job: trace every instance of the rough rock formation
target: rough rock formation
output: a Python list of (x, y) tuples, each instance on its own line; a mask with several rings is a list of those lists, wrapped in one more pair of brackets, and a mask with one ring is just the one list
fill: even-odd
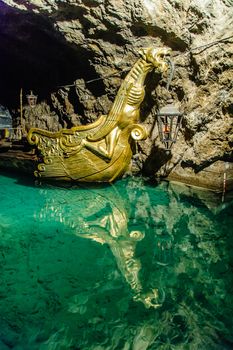
[[(43, 97), (50, 89), (53, 108), (59, 117), (61, 127), (93, 121), (97, 116), (108, 112), (125, 73), (136, 59), (139, 48), (154, 45), (171, 47), (173, 51), (173, 60), (176, 66), (175, 75), (169, 91), (177, 105), (185, 112), (182, 126), (177, 142), (173, 147), (171, 154), (167, 154), (159, 139), (156, 125), (156, 110), (164, 105), (168, 96), (166, 88), (167, 77), (162, 77), (152, 74), (148, 81), (148, 91), (142, 109), (142, 120), (149, 125), (150, 137), (138, 145), (140, 154), (135, 155), (132, 171), (154, 176), (167, 176), (171, 179), (209, 188), (222, 189), (226, 185), (228, 189), (233, 185), (233, 120), (232, 85), (233, 71), (232, 67), (233, 43), (232, 31), (233, 23), (233, 4), (231, 0), (181, 0), (68, 0), (64, 1), (34, 0), (4, 0), (0, 5), (2, 12), (0, 16), (7, 24), (4, 28), (0, 25), (1, 35), (9, 45), (12, 58), (20, 57), (21, 62), (27, 62), (29, 71), (34, 78), (30, 80), (26, 71), (16, 74), (15, 81), (23, 80), (27, 89), (38, 89)], [(13, 39), (13, 43), (18, 43), (17, 50), (9, 44), (9, 34)], [(9, 24), (16, 16), (18, 20), (13, 25)], [(207, 46), (202, 46), (216, 41), (220, 42)], [(29, 44), (32, 49), (23, 50)], [(67, 84), (72, 86), (56, 87)], [(28, 87), (26, 83), (35, 84)], [(23, 73), (26, 78), (22, 79)]]

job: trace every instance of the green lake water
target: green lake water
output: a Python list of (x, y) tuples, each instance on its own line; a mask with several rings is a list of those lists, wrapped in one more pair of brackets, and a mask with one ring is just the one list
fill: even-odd
[(0, 350), (160, 350), (181, 349), (190, 350), (228, 350), (233, 348), (233, 201), (230, 194), (223, 203), (221, 197), (206, 191), (192, 190), (187, 186), (164, 183), (153, 185), (140, 178), (128, 178), (117, 182), (113, 185), (93, 186), (82, 185), (68, 188), (39, 185), (19, 177), (0, 175)]

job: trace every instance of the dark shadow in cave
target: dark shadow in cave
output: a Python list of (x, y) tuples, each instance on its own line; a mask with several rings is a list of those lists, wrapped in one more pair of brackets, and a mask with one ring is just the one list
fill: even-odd
[(145, 87), (145, 97), (142, 103), (141, 108), (141, 121), (144, 122), (147, 118), (150, 113), (151, 113), (152, 109), (156, 107), (157, 110), (158, 106), (158, 100), (156, 92), (156, 87), (160, 84), (164, 83), (164, 86), (166, 83), (161, 74), (155, 70), (154, 70), (146, 76)]
[[(159, 169), (163, 166), (170, 160), (172, 156), (171, 153), (166, 151), (166, 150), (154, 145), (152, 148), (150, 155), (148, 157), (145, 162), (143, 166), (142, 173), (147, 176), (149, 176), (153, 175), (158, 172)], [(167, 173), (166, 176), (168, 175)]]
[[(50, 92), (56, 90), (58, 86), (72, 83), (75, 79), (82, 78), (86, 80), (94, 79), (99, 77), (89, 62), (92, 58), (91, 53), (83, 48), (71, 44), (65, 41), (64, 37), (56, 30), (48, 18), (42, 15), (11, 8), (0, 0), (0, 64), (1, 68), (0, 89), (0, 104), (8, 107), (9, 109), (18, 108), (19, 104), (19, 97), (20, 89), (23, 88), (24, 97), (32, 89), (38, 96), (38, 101), (43, 100), (49, 97)], [(98, 95), (106, 93), (102, 81), (98, 81), (98, 92), (93, 92)], [(97, 88), (94, 83), (91, 87), (93, 90)]]
[(179, 50), (183, 53), (188, 47), (188, 43), (180, 37), (177, 36), (175, 32), (172, 31), (168, 33), (166, 30), (158, 26), (154, 25), (148, 27), (143, 23), (140, 21), (134, 21), (130, 28), (133, 34), (138, 37), (149, 36), (154, 39), (155, 43), (159, 40), (165, 45), (169, 47), (173, 50)]

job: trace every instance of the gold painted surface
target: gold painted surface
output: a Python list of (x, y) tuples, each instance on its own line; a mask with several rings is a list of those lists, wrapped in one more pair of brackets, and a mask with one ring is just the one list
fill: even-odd
[(137, 61), (124, 80), (118, 92), (111, 109), (107, 116), (102, 115), (97, 121), (86, 126), (79, 126), (68, 129), (64, 129), (55, 133), (40, 129), (33, 128), (29, 130), (28, 137), (29, 143), (37, 147), (42, 157), (42, 161), (38, 166), (35, 176), (49, 179), (75, 181), (100, 182), (111, 182), (122, 175), (127, 169), (131, 159), (132, 155), (131, 145), (133, 140), (144, 140), (147, 136), (147, 131), (143, 125), (138, 124), (140, 117), (140, 107), (145, 95), (145, 90), (144, 83), (147, 74), (154, 69), (163, 72), (167, 70), (168, 65), (166, 60), (171, 51), (166, 48), (149, 48), (140, 50), (141, 58)]

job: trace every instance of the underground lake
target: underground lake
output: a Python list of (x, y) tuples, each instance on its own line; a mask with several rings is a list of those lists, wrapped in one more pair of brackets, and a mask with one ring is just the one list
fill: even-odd
[(221, 196), (208, 191), (193, 189), (187, 186), (165, 182), (155, 185), (142, 178), (124, 178), (111, 185), (90, 186), (81, 184), (74, 187), (66, 187), (35, 183), (25, 178), (2, 173), (0, 177), (0, 233), (1, 237), (0, 264), (0, 349), (27, 350), (157, 350), (172, 349), (227, 350), (233, 348), (233, 298), (232, 294), (233, 276), (232, 270), (233, 258), (233, 198), (230, 193), (223, 201)]

